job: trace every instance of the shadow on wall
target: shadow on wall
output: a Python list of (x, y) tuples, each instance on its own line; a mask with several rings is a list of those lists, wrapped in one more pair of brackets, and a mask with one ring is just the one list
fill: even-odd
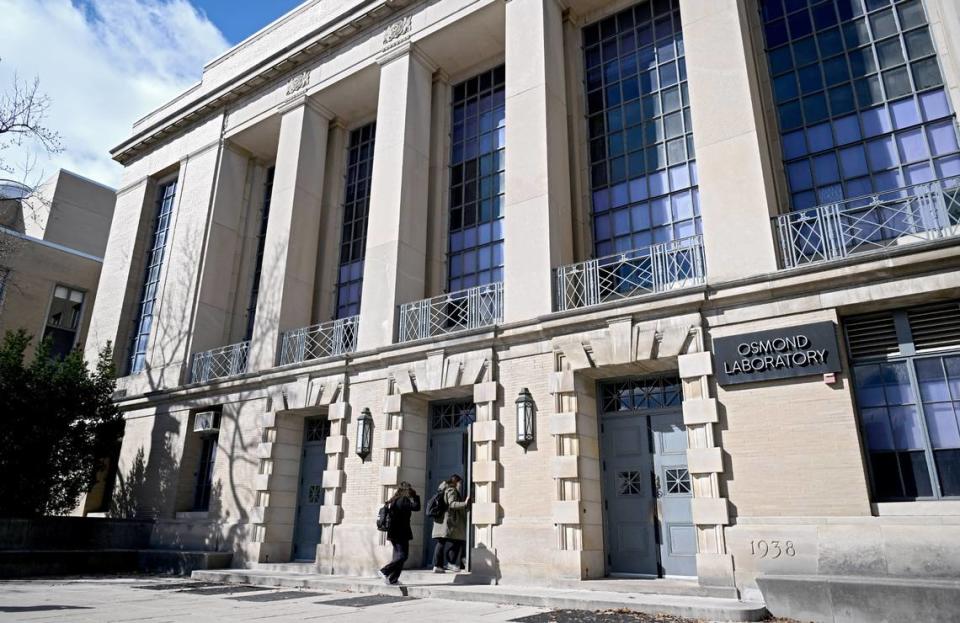
[[(240, 418), (244, 404), (258, 404), (241, 402), (225, 406), (221, 418), (221, 432), (224, 428), (223, 423), (228, 421), (230, 434), (228, 441), (220, 438), (218, 442), (218, 458), (225, 457), (227, 461), (227, 470), (217, 470), (220, 477), (216, 480), (211, 496), (210, 515), (218, 518), (218, 551), (234, 551), (234, 565), (244, 565), (248, 560), (248, 554), (245, 546), (249, 545), (252, 533), (248, 509), (253, 507), (256, 502), (251, 480), (243, 478), (242, 474), (255, 474), (259, 464), (254, 451), (259, 442), (256, 436), (258, 430), (256, 426), (250, 428), (253, 439), (244, 439)], [(237, 516), (232, 518), (230, 508), (224, 508), (225, 494), (229, 495), (230, 507), (236, 510)], [(250, 413), (248, 417), (255, 418), (256, 409), (247, 409)], [(224, 487), (223, 476), (227, 477), (227, 487)]]
[(118, 472), (110, 513), (110, 517), (127, 518), (148, 518), (157, 519), (171, 516), (176, 492), (175, 487), (179, 471), (178, 461), (174, 455), (172, 438), (180, 435), (180, 428), (178, 420), (165, 412), (155, 414), (151, 438), (149, 456), (146, 456), (142, 445), (137, 451), (133, 463), (126, 473)]

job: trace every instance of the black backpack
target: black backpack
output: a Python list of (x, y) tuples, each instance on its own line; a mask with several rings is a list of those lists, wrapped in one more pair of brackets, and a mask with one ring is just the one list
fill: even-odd
[(447, 508), (444, 493), (443, 491), (438, 491), (428, 502), (426, 508), (426, 515), (432, 519), (435, 523), (439, 523), (443, 521)]
[(377, 529), (382, 532), (387, 532), (390, 530), (392, 522), (392, 507), (389, 503), (385, 504), (379, 509), (376, 522)]

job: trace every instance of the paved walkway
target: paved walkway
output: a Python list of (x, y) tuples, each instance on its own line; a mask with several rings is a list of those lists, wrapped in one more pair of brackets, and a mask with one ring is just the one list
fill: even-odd
[(0, 581), (0, 622), (86, 622), (106, 623), (219, 622), (240, 623), (250, 621), (277, 623), (309, 621), (334, 621), (338, 622), (405, 621), (505, 622), (548, 611), (542, 608), (426, 598), (414, 599), (395, 596), (281, 588), (212, 585), (179, 579), (140, 577), (83, 578)]

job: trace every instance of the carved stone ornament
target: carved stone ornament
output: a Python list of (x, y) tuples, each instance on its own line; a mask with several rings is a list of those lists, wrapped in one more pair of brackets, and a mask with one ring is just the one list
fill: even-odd
[(310, 84), (310, 74), (309, 70), (306, 70), (293, 76), (287, 83), (286, 94), (288, 96), (295, 94), (305, 89)]
[(391, 24), (384, 33), (383, 42), (384, 49), (391, 47), (400, 43), (408, 38), (412, 27), (412, 16), (406, 16)]

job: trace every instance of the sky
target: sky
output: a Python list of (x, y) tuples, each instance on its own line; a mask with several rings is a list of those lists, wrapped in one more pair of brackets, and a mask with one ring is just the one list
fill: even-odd
[[(205, 63), (299, 4), (303, 0), (0, 0), (0, 97), (10, 92), (15, 79), (32, 82), (35, 77), (52, 102), (46, 124), (61, 135), (63, 151), (50, 157), (37, 144), (14, 145), (0, 151), (0, 160), (16, 169), (14, 178), (32, 184), (64, 168), (113, 187), (119, 186), (122, 168), (109, 158), (109, 151), (130, 135), (133, 122), (199, 81)], [(25, 174), (25, 164), (33, 164)]]

